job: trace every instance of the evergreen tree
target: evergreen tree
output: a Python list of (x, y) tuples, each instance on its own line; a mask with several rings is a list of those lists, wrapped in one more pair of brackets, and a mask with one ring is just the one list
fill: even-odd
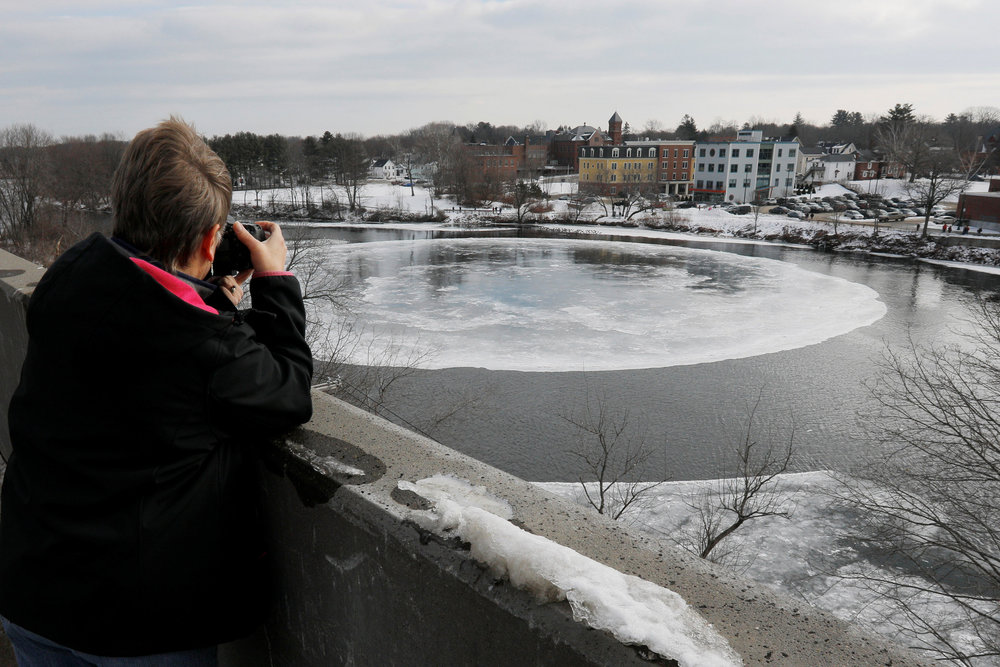
[(882, 118), (883, 121), (897, 127), (912, 123), (916, 120), (912, 104), (908, 103), (903, 104), (897, 103), (893, 108), (889, 110), (888, 114)]
[(681, 122), (676, 131), (678, 138), (688, 140), (697, 140), (700, 134), (694, 119), (690, 116), (686, 114), (683, 117)]

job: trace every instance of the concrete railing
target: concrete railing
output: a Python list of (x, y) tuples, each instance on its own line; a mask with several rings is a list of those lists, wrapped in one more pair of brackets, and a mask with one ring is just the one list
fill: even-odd
[[(444, 474), (481, 486), (513, 507), (513, 523), (622, 572), (635, 575), (675, 591), (722, 634), (747, 665), (922, 665), (902, 648), (671, 547), (644, 539), (621, 525), (554, 496), (526, 482), (317, 392), (313, 420), (270, 448), (262, 455), (262, 479), (276, 570), (276, 606), (265, 627), (249, 639), (222, 647), (223, 665), (333, 666), (337, 665), (649, 665), (641, 648), (621, 644), (609, 634), (574, 620), (567, 602), (538, 603), (533, 596), (493, 577), (471, 558), (467, 545), (430, 534), (410, 519), (423, 500), (397, 484)], [(16, 257), (0, 251), (0, 403), (3, 407), (2, 450), (9, 452), (5, 410), (24, 354), (26, 298), (43, 271)]]

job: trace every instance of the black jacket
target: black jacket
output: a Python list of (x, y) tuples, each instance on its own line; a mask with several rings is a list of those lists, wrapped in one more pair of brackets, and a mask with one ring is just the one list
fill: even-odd
[(264, 553), (251, 460), (252, 444), (310, 419), (311, 354), (304, 338), (303, 304), (297, 281), (291, 276), (256, 277), (251, 284), (253, 311), (216, 314), (197, 309), (167, 291), (111, 241), (96, 234), (70, 249), (48, 270), (30, 299), (27, 318), (29, 343), (19, 386), (10, 404), (9, 419), (13, 453), (6, 471), (0, 507), (0, 613), (19, 625), (59, 643), (97, 655), (140, 655), (212, 645), (251, 633), (265, 613)]

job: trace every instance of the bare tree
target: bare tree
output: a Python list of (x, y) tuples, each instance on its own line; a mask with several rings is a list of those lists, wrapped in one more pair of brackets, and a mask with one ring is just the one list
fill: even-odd
[[(854, 537), (878, 567), (858, 575), (862, 583), (882, 594), (893, 606), (895, 623), (910, 643), (940, 657), (968, 665), (995, 664), (1000, 654), (1000, 506), (996, 503), (1000, 487), (1000, 315), (995, 302), (983, 302), (969, 331), (950, 345), (919, 345), (911, 341), (903, 350), (885, 349), (877, 379), (868, 385), (874, 407), (861, 417), (872, 442), (872, 454), (844, 483), (843, 499), (859, 516)], [(942, 607), (955, 610), (943, 615)]]
[(289, 249), (286, 267), (295, 272), (301, 286), (306, 310), (306, 337), (315, 358), (314, 382), (339, 398), (380, 415), (385, 409), (389, 389), (398, 381), (413, 374), (434, 356), (433, 350), (415, 341), (379, 338), (358, 318), (350, 279), (344, 274), (329, 268), (323, 253), (326, 240), (310, 237), (304, 228), (287, 227), (285, 234)]
[(884, 120), (878, 127), (875, 134), (876, 142), (886, 153), (890, 159), (903, 165), (909, 176), (910, 183), (921, 172), (929, 157), (933, 138), (933, 127), (931, 121), (926, 118), (907, 120), (900, 119), (892, 120)]
[(628, 408), (614, 408), (605, 394), (598, 396), (592, 395), (588, 383), (584, 410), (575, 415), (560, 415), (564, 420), (579, 430), (584, 439), (570, 453), (582, 460), (583, 473), (578, 478), (588, 502), (596, 511), (618, 520), (626, 510), (635, 505), (666, 480), (666, 476), (655, 482), (643, 482), (637, 479), (654, 450), (647, 442), (646, 428), (637, 422), (633, 422)]
[(965, 191), (969, 183), (970, 173), (960, 173), (960, 164), (955, 151), (949, 148), (939, 148), (929, 151), (920, 168), (919, 178), (911, 180), (905, 187), (908, 196), (920, 207), (925, 209), (921, 236), (926, 238), (928, 234), (929, 220), (932, 214), (931, 209), (942, 202)]
[(524, 223), (528, 213), (534, 204), (538, 202), (544, 194), (536, 183), (527, 181), (523, 179), (518, 178), (510, 186), (508, 190), (508, 199), (515, 213), (516, 220), (519, 225)]
[(46, 191), (46, 182), (50, 172), (46, 160), (46, 150), (52, 143), (51, 136), (32, 125), (12, 125), (0, 131), (0, 237), (18, 249), (27, 242), (32, 228), (38, 220)]
[(756, 420), (763, 394), (762, 390), (752, 405), (748, 405), (746, 418), (733, 451), (736, 463), (734, 472), (719, 480), (716, 492), (706, 494), (698, 505), (692, 507), (699, 513), (695, 552), (702, 558), (719, 562), (733, 563), (736, 551), (719, 547), (722, 543), (748, 522), (767, 517), (789, 518), (790, 510), (784, 498), (777, 489), (777, 478), (788, 471), (794, 452), (794, 424), (783, 430), (768, 426), (762, 433)]
[(343, 137), (340, 143), (337, 160), (337, 167), (338, 179), (345, 187), (349, 210), (353, 212), (361, 208), (361, 195), (363, 187), (367, 180), (369, 161), (361, 138), (356, 136)]

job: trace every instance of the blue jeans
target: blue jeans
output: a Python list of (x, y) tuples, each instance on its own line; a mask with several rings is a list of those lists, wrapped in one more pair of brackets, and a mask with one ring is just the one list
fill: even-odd
[(217, 658), (217, 647), (133, 657), (105, 657), (88, 654), (60, 645), (0, 617), (5, 631), (13, 645), (18, 667), (216, 667), (218, 663)]

